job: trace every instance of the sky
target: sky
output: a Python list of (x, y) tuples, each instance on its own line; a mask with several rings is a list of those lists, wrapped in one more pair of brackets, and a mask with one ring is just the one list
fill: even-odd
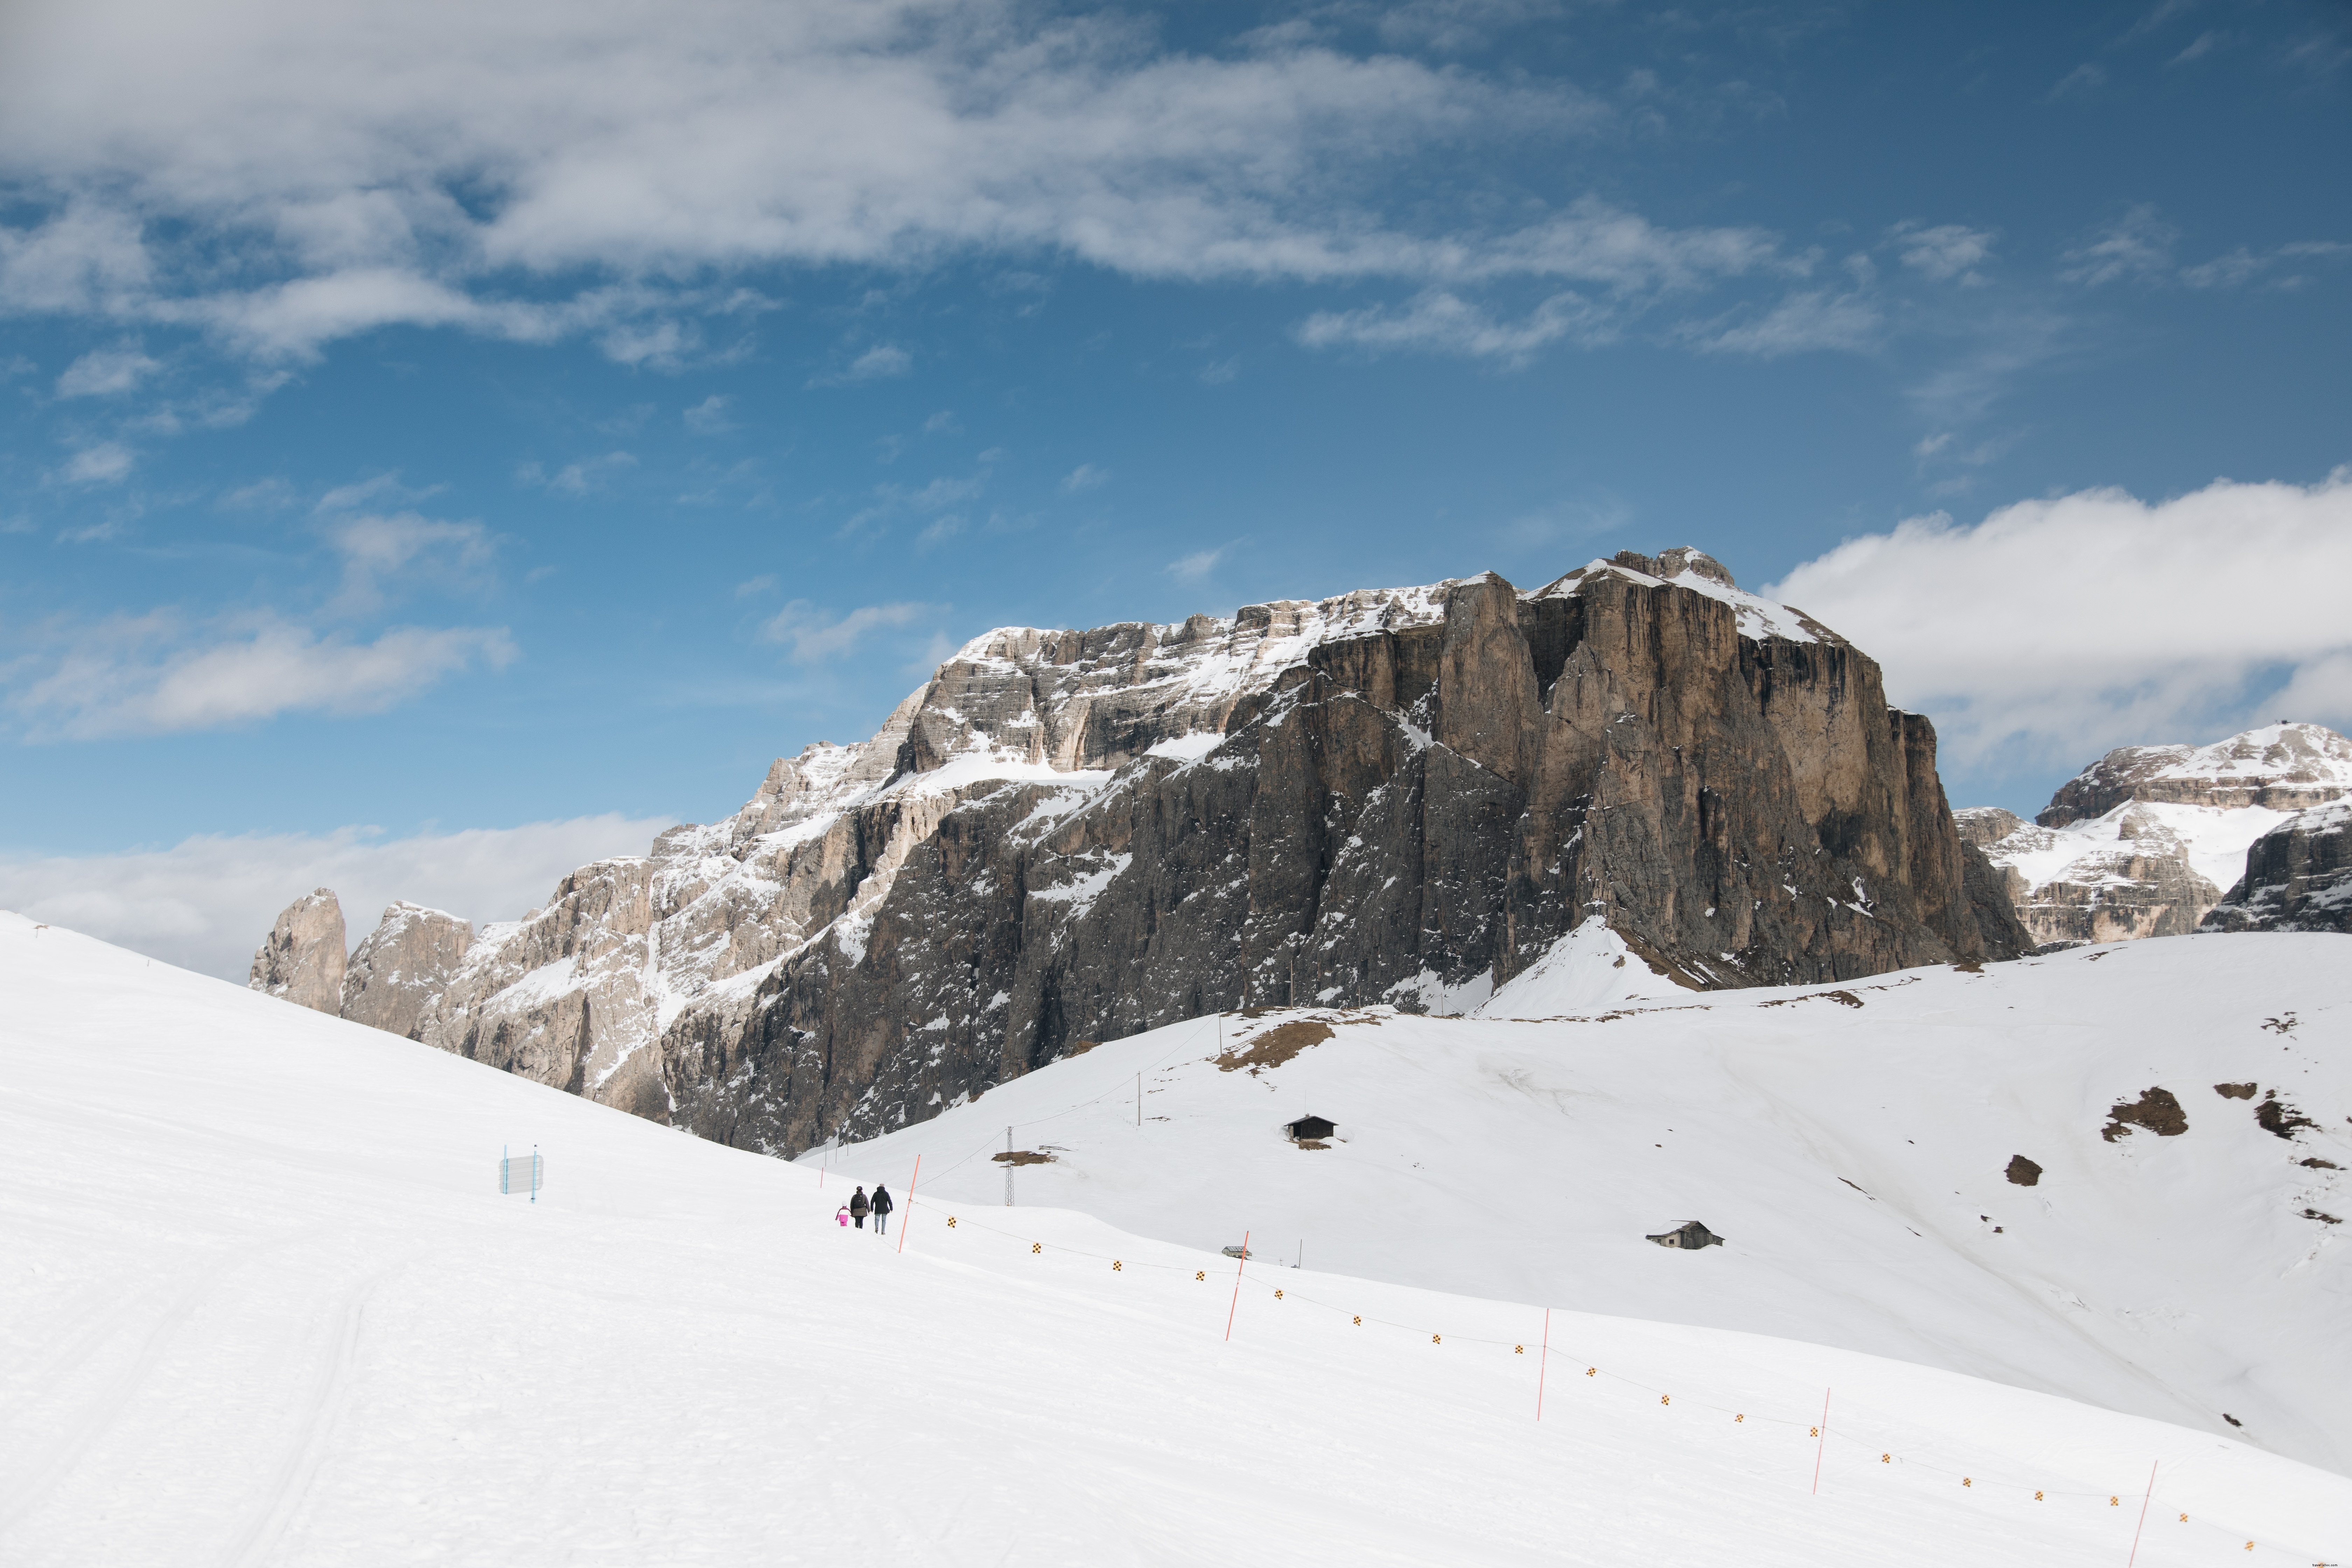
[(1936, 718), (1952, 802), (2032, 809), (2110, 745), (2213, 739), (2275, 717), (2352, 724), (2352, 394), (2351, 14), (2308, 1), (1946, 7), (1827, 4), (1654, 6), (1524, 0), (1095, 6), (997, 0), (526, 0), (502, 6), (310, 0), (19, 0), (0, 21), (0, 900), (179, 962), (238, 974), (275, 909), (322, 880), (343, 894), (356, 941), (392, 896), (512, 919), (571, 866), (736, 808), (778, 754), (862, 737), (955, 646), (996, 625), (1092, 626), (1495, 571), (1531, 587), (1600, 554), (1693, 543), (1849, 635), (1885, 666), (1890, 699)]

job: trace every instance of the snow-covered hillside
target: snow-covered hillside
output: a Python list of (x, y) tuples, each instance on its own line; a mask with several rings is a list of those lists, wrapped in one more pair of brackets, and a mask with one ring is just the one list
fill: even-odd
[[(1121, 1233), (1081, 1214), (956, 1200), (902, 1204), (906, 1244), (832, 1226), (841, 1179), (722, 1148), (419, 1045), (0, 915), (0, 1560), (16, 1565), (511, 1563), (1622, 1563), (1875, 1564), (2311, 1563), (2352, 1544), (2352, 1483), (2231, 1439), (1860, 1354), (1739, 1334), (1604, 1318), (1269, 1266), (1276, 1242), (1248, 1265)], [(1761, 1222), (1709, 1211), (1732, 1246), (1687, 1255), (1642, 1250), (1691, 1279), (1739, 1262)], [(537, 1146), (548, 1162), (539, 1201), (497, 1193), (499, 1150)], [(1016, 1084), (1095, 1089), (1110, 1058), (1090, 1056)], [(1227, 1182), (1203, 1153), (1161, 1170), (1169, 1184)], [(1424, 1052), (1436, 1108), (1458, 1053), (1431, 1039)], [(1288, 1093), (1235, 1073), (1218, 1083), (1277, 1107)], [(1507, 1246), (1531, 1253), (1555, 1246), (1534, 1214)], [(1289, 1160), (1355, 1161), (1369, 1140), (1350, 1143)], [(1498, 1223), (1522, 1194), (1484, 1194)]]
[[(1270, 1257), (1406, 1284), (1817, 1341), (1960, 1371), (2246, 1438), (2333, 1469), (2352, 1469), (2352, 1252), (2337, 1219), (2352, 1214), (2352, 949), (2340, 935), (2194, 935), (1963, 970), (1917, 970), (1841, 987), (1668, 994), (1636, 960), (1613, 969), (1602, 934), (1575, 963), (1523, 976), (1471, 1019), (1297, 1012), (1186, 1026), (1107, 1044), (891, 1137), (823, 1156), (856, 1175), (902, 1177), (920, 1152), (934, 1194), (1001, 1205), (1005, 1135), (1055, 1161), (1016, 1170), (1017, 1201), (1079, 1208), (1130, 1231), (1211, 1247), (1254, 1229)], [(1326, 1018), (1334, 1037), (1275, 1065), (1220, 1070), (1216, 1031), (1243, 1054), (1276, 1026)], [(2177, 1100), (2186, 1131), (2102, 1131), (2153, 1087)], [(1643, 1238), (1696, 1218), (1729, 1239), (1696, 1257), (1659, 1249)], [(1310, 1113), (1339, 1123), (1329, 1149), (1301, 1151), (1282, 1140), (1284, 1123)], [(2030, 1188), (2005, 1173), (2019, 1154), (2042, 1169)], [(1584, 1018), (1511, 1022), (1573, 1009)]]

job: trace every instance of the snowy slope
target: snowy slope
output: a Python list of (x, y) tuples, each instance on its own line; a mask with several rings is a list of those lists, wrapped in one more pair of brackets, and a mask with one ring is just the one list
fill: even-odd
[[(920, 1152), (932, 1192), (1001, 1205), (1003, 1130), (1055, 1162), (1017, 1171), (1018, 1201), (1078, 1208), (1133, 1232), (1209, 1247), (1255, 1229), (1272, 1257), (1419, 1286), (1803, 1339), (1923, 1363), (2247, 1438), (2317, 1465), (2352, 1470), (2352, 1275), (2344, 1228), (2304, 1212), (2352, 1217), (2352, 950), (2340, 935), (2192, 936), (2074, 952), (1986, 969), (1912, 971), (1849, 986), (1617, 999), (1590, 982), (1615, 972), (1588, 953), (1575, 1007), (1504, 993), (1476, 1020), (1334, 1014), (1336, 1037), (1257, 1073), (1219, 1070), (1210, 1022), (1121, 1040), (1002, 1087), (934, 1121), (825, 1157), (856, 1175), (902, 1177)], [(2178, 1097), (2188, 1131), (2101, 1137), (2111, 1109), (2157, 1085)], [(2318, 1123), (2283, 1140), (2256, 1123), (2262, 1099), (2222, 1098), (2216, 1083), (2257, 1083)], [(1729, 1240), (1696, 1257), (1655, 1248), (1643, 1238), (1696, 1217)], [(1340, 1143), (1304, 1152), (1281, 1141), (1282, 1124), (1309, 1112), (1337, 1121)], [(1502, 1022), (1512, 1012), (1619, 1014), (1603, 1021)], [(1302, 1013), (1223, 1025), (1240, 1042)], [(2017, 1153), (2045, 1168), (2032, 1188), (2005, 1178)]]
[[(1234, 1290), (1225, 1260), (1129, 1237), (1073, 1213), (913, 1205), (906, 1247), (829, 1225), (840, 1181), (713, 1145), (423, 1047), (0, 915), (0, 1562), (48, 1564), (861, 1564), (1459, 1563), (2030, 1564), (2121, 1561), (2142, 1525), (2141, 1489), (2157, 1467), (2137, 1563), (2304, 1563), (2352, 1544), (2352, 1483), (2231, 1440), (1908, 1365), (1748, 1336), (1584, 1316), (1536, 1309), (1255, 1265)], [(550, 1176), (538, 1203), (495, 1193), (499, 1145), (538, 1145)], [(1737, 1259), (1714, 1250), (1664, 1261), (1702, 1268)]]

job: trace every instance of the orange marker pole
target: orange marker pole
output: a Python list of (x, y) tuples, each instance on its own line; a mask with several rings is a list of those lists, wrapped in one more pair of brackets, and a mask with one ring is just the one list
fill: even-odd
[(1817, 1459), (1812, 1486), (1812, 1493), (1818, 1496), (1818, 1491), (1822, 1455), (1825, 1446), (1831, 1390), (1825, 1389), (1823, 1414), (1819, 1429), (1819, 1444), (1817, 1447)]
[(908, 1189), (907, 1214), (902, 1220), (901, 1236), (896, 1250), (902, 1255), (908, 1225), (910, 1221), (915, 1201), (916, 1186), (919, 1177), (920, 1154), (919, 1154)]
[(1542, 1407), (1545, 1380), (1548, 1365), (1549, 1310), (1547, 1307), (1544, 1317), (1542, 1349), (1539, 1363), (1538, 1397), (1537, 1407), (1537, 1419), (1540, 1422)]
[(1229, 1308), (1229, 1319), (1224, 1339), (1229, 1342), (1234, 1316), (1237, 1310), (1238, 1291), (1248, 1252), (1247, 1243), (1250, 1233), (1245, 1231), (1244, 1242), (1241, 1250), (1243, 1255), (1237, 1264), (1236, 1281), (1232, 1304)]
[(2158, 1462), (2152, 1462), (2150, 1478), (2137, 1527), (2132, 1549), (2127, 1563), (2127, 1568), (2136, 1563), (2137, 1549), (2139, 1543), (2148, 1507), (2152, 1498), (2153, 1486)]

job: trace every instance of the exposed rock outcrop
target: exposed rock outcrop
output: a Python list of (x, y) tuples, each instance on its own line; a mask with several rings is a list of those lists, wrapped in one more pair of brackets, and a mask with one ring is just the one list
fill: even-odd
[(1936, 773), (1933, 728), (1885, 705), (1876, 665), (1825, 626), (1738, 589), (1721, 565), (1693, 551), (1597, 562), (1530, 593), (1490, 574), (1424, 587), (1245, 607), (1232, 617), (1069, 631), (1001, 629), (969, 643), (862, 745), (814, 747), (775, 765), (755, 796), (727, 822), (666, 832), (647, 855), (583, 867), (523, 921), (485, 928), (419, 1026), (424, 1040), (729, 1142), (781, 1153), (902, 1125), (1093, 1042), (1224, 1007), (1305, 1003), (1466, 1011), (1592, 919), (1654, 966), (1696, 988), (1853, 978), (1907, 965), (2013, 956), (2029, 943), (1989, 862), (1958, 837)]
[(415, 1039), (423, 1039), (425, 1022), (432, 1016), (473, 941), (472, 925), (456, 916), (400, 900), (386, 909), (377, 928), (352, 952), (341, 987), (341, 1016), (348, 1020)]
[(2245, 873), (2221, 903), (2205, 915), (2201, 929), (2216, 931), (2290, 931), (2352, 932), (2352, 798), (2305, 810), (2268, 831), (2248, 849)]
[(321, 887), (292, 902), (278, 918), (271, 931), (257, 952), (249, 973), (249, 988), (331, 1015), (340, 1013), (347, 958), (345, 924), (334, 891)]
[(2119, 748), (2061, 787), (2032, 825), (1997, 808), (1969, 808), (1954, 814), (1963, 837), (1985, 848), (2009, 899), (2038, 944), (2048, 946), (2122, 941), (2192, 932), (2245, 871), (2248, 846), (2307, 806), (2352, 795), (2352, 741), (2321, 726), (2283, 722), (2252, 730), (2209, 746), (2166, 745)]

